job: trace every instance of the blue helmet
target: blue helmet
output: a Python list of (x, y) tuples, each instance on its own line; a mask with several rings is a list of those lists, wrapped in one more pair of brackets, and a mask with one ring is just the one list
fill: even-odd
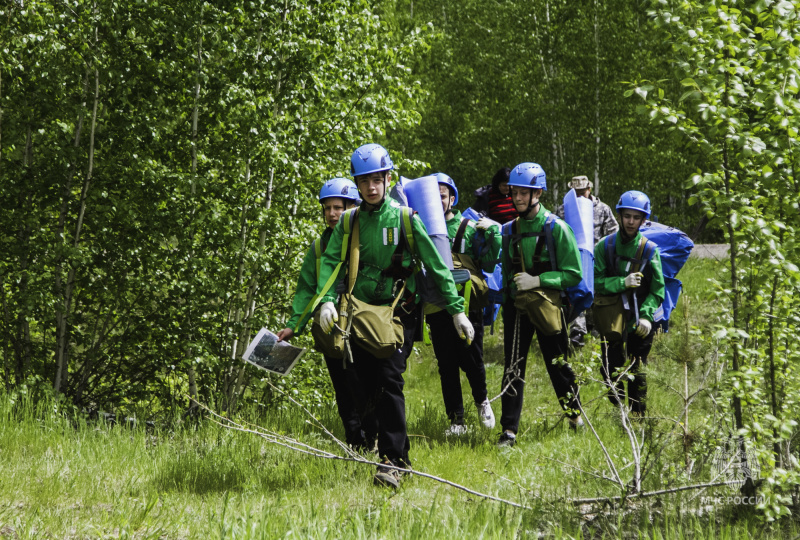
[(387, 150), (380, 145), (372, 143), (363, 145), (354, 151), (351, 157), (351, 175), (355, 177), (381, 171), (388, 171), (393, 169), (393, 163)]
[(455, 198), (453, 205), (454, 206), (458, 205), (459, 195), (458, 190), (452, 178), (447, 175), (443, 173), (436, 173), (432, 176), (435, 176), (437, 180), (438, 184), (447, 186), (453, 191)]
[(321, 204), (324, 199), (336, 197), (350, 200), (357, 204), (361, 202), (355, 183), (349, 179), (339, 177), (327, 181), (320, 190), (318, 198)]
[(518, 165), (511, 171), (508, 184), (510, 186), (542, 189), (546, 191), (547, 187), (546, 182), (546, 174), (540, 165), (532, 162), (525, 162)]
[(640, 211), (644, 213), (646, 219), (649, 219), (651, 212), (651, 204), (647, 195), (641, 191), (631, 190), (622, 194), (616, 206), (618, 212), (622, 209), (628, 209)]

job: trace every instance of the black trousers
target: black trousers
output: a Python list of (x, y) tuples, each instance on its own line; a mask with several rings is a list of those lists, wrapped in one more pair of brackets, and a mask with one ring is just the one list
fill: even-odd
[(460, 370), (464, 371), (471, 388), (472, 396), (477, 405), (481, 403), (487, 398), (486, 374), (483, 359), (483, 340), (484, 332), (482, 311), (474, 311), (468, 316), (476, 333), (470, 346), (460, 337), (454, 326), (453, 317), (445, 310), (425, 316), (430, 328), (431, 341), (437, 361), (446, 413), (451, 423), (463, 424), (464, 410), (460, 374)]
[(611, 342), (604, 341), (602, 345), (602, 370), (605, 381), (609, 388), (608, 396), (612, 404), (619, 405), (619, 400), (615, 395), (612, 387), (616, 388), (619, 398), (624, 401), (626, 393), (623, 384), (623, 378), (619, 379), (628, 358), (631, 364), (630, 372), (633, 376), (633, 380), (628, 380), (628, 390), (627, 394), (631, 410), (639, 414), (644, 414), (646, 410), (646, 377), (640, 370), (641, 366), (646, 366), (649, 353), (651, 349), (655, 332), (651, 330), (649, 334), (643, 338), (638, 336), (633, 332), (629, 332), (626, 340), (622, 339)]
[(366, 397), (365, 407), (362, 413), (362, 422), (371, 412), (378, 420), (378, 443), (379, 455), (395, 464), (411, 465), (408, 453), (410, 446), (407, 433), (403, 374), (406, 368), (406, 361), (411, 352), (420, 316), (420, 310), (418, 306), (409, 314), (402, 313), (401, 319), (404, 329), (404, 341), (402, 347), (394, 352), (388, 359), (377, 359), (353, 342), (352, 349), (355, 368)]
[(502, 404), (501, 425), (503, 429), (517, 433), (523, 404), (524, 384), (528, 353), (534, 334), (536, 334), (546, 368), (557, 397), (561, 406), (571, 418), (579, 415), (579, 402), (578, 389), (575, 383), (575, 376), (569, 365), (563, 362), (554, 363), (553, 360), (566, 354), (568, 349), (566, 330), (554, 336), (544, 336), (537, 332), (526, 314), (521, 313), (519, 319), (519, 328), (517, 333), (519, 362), (513, 367), (513, 356), (515, 321), (518, 311), (511, 300), (503, 305), (504, 343), (505, 369), (502, 386), (503, 392), (501, 399)]
[(366, 414), (362, 420), (362, 413), (366, 408), (366, 397), (355, 368), (352, 364), (346, 365), (347, 360), (336, 359), (325, 356), (325, 361), (333, 386), (338, 412), (344, 426), (346, 443), (354, 447), (365, 447), (372, 443), (377, 436), (377, 420), (374, 414)]

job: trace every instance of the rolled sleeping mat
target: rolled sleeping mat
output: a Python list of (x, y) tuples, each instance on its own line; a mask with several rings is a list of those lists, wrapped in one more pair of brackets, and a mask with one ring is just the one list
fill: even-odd
[(429, 236), (440, 235), (447, 236), (447, 228), (443, 213), (438, 181), (435, 176), (427, 176), (416, 179), (403, 181), (403, 188), (408, 201), (408, 205), (417, 212), (425, 225)]
[(448, 268), (452, 270), (454, 268), (451, 249), (451, 245), (447, 235), (433, 234), (428, 234), (440, 255)]
[(594, 255), (593, 251), (581, 248), (579, 250), (581, 258), (582, 275), (579, 283), (567, 289), (567, 295), (570, 301), (570, 308), (567, 313), (567, 322), (570, 323), (581, 313), (588, 309), (592, 306), (594, 293)]
[(564, 219), (569, 224), (573, 231), (579, 248), (586, 250), (593, 251), (594, 247), (594, 231), (593, 202), (589, 199), (577, 196), (573, 188), (564, 196)]

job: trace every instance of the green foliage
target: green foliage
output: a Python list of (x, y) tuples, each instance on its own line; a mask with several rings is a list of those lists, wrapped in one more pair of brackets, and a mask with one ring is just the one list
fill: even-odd
[(791, 443), (798, 433), (800, 382), (795, 366), (800, 353), (797, 340), (798, 322), (794, 299), (800, 291), (799, 254), (796, 235), (800, 221), (797, 199), (798, 146), (795, 119), (800, 110), (798, 95), (800, 59), (796, 37), (800, 28), (798, 6), (785, 2), (665, 2), (653, 3), (652, 16), (662, 30), (665, 41), (671, 42), (684, 91), (679, 100), (668, 100), (655, 83), (641, 82), (627, 91), (642, 98), (642, 109), (652, 122), (667, 129), (704, 156), (708, 163), (686, 183), (694, 204), (722, 227), (730, 247), (729, 277), (716, 281), (722, 319), (714, 334), (729, 362), (725, 383), (730, 399), (732, 421), (726, 427), (751, 442), (767, 477), (761, 488), (768, 498), (761, 508), (770, 520), (787, 513), (791, 494), (800, 484), (800, 473)]
[(2, 292), (2, 376), (6, 388), (21, 384), (31, 373), (43, 378), (83, 407), (128, 406), (160, 397), (167, 406), (191, 392), (233, 409), (255, 373), (236, 359), (260, 326), (281, 327), (303, 253), (321, 227), (315, 195), (322, 181), (343, 174), (351, 149), (417, 117), (404, 106), (419, 94), (404, 65), (422, 43), (421, 33), (385, 42), (386, 25), (370, 13), (365, 2), (287, 0), (283, 2), (171, 3), (7, 2), (0, 9), (0, 41), (5, 49), (0, 59), (0, 198), (4, 211), (0, 220), (0, 288)]
[[(420, 102), (421, 123), (390, 133), (390, 144), (429, 163), (431, 168), (415, 170), (416, 174), (440, 170), (452, 176), (460, 186), (464, 208), (473, 203), (472, 190), (487, 183), (498, 168), (532, 160), (542, 165), (547, 174), (548, 188), (544, 203), (550, 208), (561, 202), (571, 176), (585, 174), (596, 183), (594, 192), (612, 206), (622, 192), (637, 188), (650, 194), (657, 220), (688, 231), (696, 226), (701, 216), (687, 211), (686, 195), (674, 184), (696, 169), (703, 155), (672, 140), (668, 135), (652, 129), (623, 96), (624, 81), (642, 78), (664, 79), (673, 75), (669, 49), (650, 28), (645, 9), (640, 2), (612, 1), (485, 2), (470, 0), (454, 2), (408, 1), (381, 4), (398, 27), (405, 28), (432, 22), (436, 35), (428, 54), (417, 57), (413, 65), (427, 94)], [(667, 95), (679, 95), (681, 88), (677, 83), (667, 86)]]

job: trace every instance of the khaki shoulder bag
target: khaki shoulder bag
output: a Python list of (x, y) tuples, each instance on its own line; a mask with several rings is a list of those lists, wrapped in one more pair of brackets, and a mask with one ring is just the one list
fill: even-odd
[[(311, 330), (314, 341), (314, 349), (326, 356), (335, 359), (343, 359), (345, 351), (345, 336), (342, 322), (334, 327), (330, 333), (325, 332), (320, 325), (320, 309), (314, 313)], [(357, 208), (344, 213), (341, 218), (344, 231), (340, 261), (320, 293), (314, 297), (307, 307), (306, 311), (315, 309), (319, 301), (329, 290), (336, 278), (343, 263), (347, 258), (351, 246), (350, 241), (352, 235), (354, 243), (358, 246), (359, 238), (357, 229)], [(317, 257), (317, 275), (318, 277), (321, 257)], [(315, 243), (315, 252), (318, 247)]]
[[(561, 292), (555, 289), (545, 288), (537, 288), (524, 291), (518, 291), (514, 303), (515, 307), (526, 314), (538, 332), (545, 336), (551, 336), (559, 334), (564, 328), (564, 322), (561, 309), (562, 305)], [(517, 243), (517, 248), (523, 272), (527, 272), (524, 257)], [(555, 257), (555, 253), (551, 253), (549, 257)], [(514, 224), (518, 226), (518, 217)]]
[(344, 318), (343, 325), (347, 329), (346, 335), (368, 353), (380, 359), (388, 358), (398, 349), (402, 347), (404, 339), (403, 325), (399, 317), (394, 316), (395, 309), (405, 290), (405, 282), (391, 305), (385, 306), (375, 306), (356, 298), (352, 293), (358, 272), (360, 255), (359, 238), (359, 225), (357, 219), (354, 226), (353, 239), (350, 255), (347, 292), (342, 295), (340, 311)]

